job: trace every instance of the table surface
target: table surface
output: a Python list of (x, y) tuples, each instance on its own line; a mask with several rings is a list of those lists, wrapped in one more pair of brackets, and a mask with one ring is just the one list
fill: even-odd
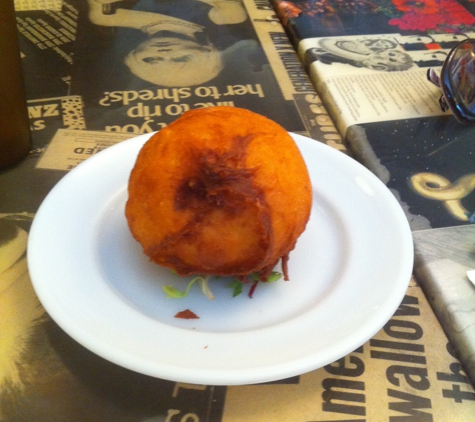
[[(0, 172), (0, 288), (0, 421), (112, 421), (116, 422), (201, 421), (358, 421), (429, 420), (472, 421), (475, 410), (474, 372), (473, 289), (465, 275), (468, 269), (475, 268), (474, 227), (468, 220), (456, 219), (444, 202), (416, 195), (406, 180), (424, 165), (454, 182), (461, 174), (475, 175), (475, 147), (468, 140), (475, 129), (457, 124), (449, 114), (437, 111), (417, 118), (402, 113), (393, 118), (346, 114), (345, 107), (363, 94), (357, 92), (367, 75), (354, 66), (352, 75), (341, 65), (310, 62), (303, 68), (307, 51), (325, 45), (318, 39), (332, 36), (361, 37), (361, 28), (371, 28), (365, 39), (388, 33), (419, 63), (415, 72), (393, 76), (407, 81), (420, 76), (422, 54), (407, 37), (422, 37), (421, 24), (413, 10), (405, 13), (382, 2), (353, 4), (344, 9), (344, 2), (322, 2), (323, 12), (310, 2), (244, 1), (245, 19), (233, 24), (233, 30), (201, 16), (212, 7), (204, 2), (178, 0), (158, 5), (160, 14), (169, 6), (180, 19), (193, 19), (205, 28), (224, 53), (223, 69), (215, 79), (177, 88), (158, 85), (133, 76), (112, 56), (129, 42), (131, 33), (91, 22), (88, 16), (88, 3), (77, 0), (51, 1), (15, 1), (33, 143), (32, 151), (20, 164)], [(231, 105), (250, 109), (270, 117), (288, 129), (324, 143), (362, 162), (391, 189), (409, 218), (416, 250), (415, 272), (400, 308), (376, 335), (348, 355), (320, 369), (283, 380), (257, 385), (225, 386), (195, 385), (154, 378), (125, 369), (97, 356), (66, 334), (40, 305), (30, 281), (25, 251), (32, 219), (48, 192), (73, 168), (101, 150), (136, 135), (161, 129), (188, 109), (216, 105)], [(454, 3), (451, 8), (459, 13), (464, 33), (474, 32), (475, 22), (468, 3)], [(460, 202), (468, 211), (475, 209), (473, 189), (468, 189)], [(332, 94), (336, 105), (343, 88), (356, 91), (336, 108), (328, 100)], [(419, 25), (419, 32), (404, 27), (411, 16)], [(130, 9), (137, 2), (125, 1), (112, 7)], [(390, 80), (387, 73), (373, 73), (373, 80)], [(431, 141), (430, 150), (422, 160), (420, 150)], [(296, 52), (297, 42), (302, 37), (309, 43)], [(437, 101), (432, 90), (426, 102)], [(436, 2), (440, 10), (448, 5)]]

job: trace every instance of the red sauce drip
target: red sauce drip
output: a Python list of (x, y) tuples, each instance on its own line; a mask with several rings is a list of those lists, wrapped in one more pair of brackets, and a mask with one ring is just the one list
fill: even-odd
[(199, 319), (199, 315), (198, 317), (195, 313), (188, 309), (186, 309), (186, 310), (178, 312), (174, 317), (176, 318), (187, 319)]

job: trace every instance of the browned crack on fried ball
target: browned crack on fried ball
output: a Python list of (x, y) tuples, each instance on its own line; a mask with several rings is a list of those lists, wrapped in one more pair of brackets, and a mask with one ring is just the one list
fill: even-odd
[(279, 125), (264, 117), (246, 110), (230, 107), (213, 107), (188, 112), (152, 137), (141, 149), (129, 181), (129, 197), (126, 207), (126, 217), (133, 236), (140, 242), (146, 255), (156, 263), (173, 269), (180, 275), (243, 275), (258, 272), (262, 280), (266, 280), (279, 259), (283, 257), (284, 273), (289, 252), (293, 249), (309, 218), (311, 203), (311, 188), (307, 169), (298, 149), (290, 135)]

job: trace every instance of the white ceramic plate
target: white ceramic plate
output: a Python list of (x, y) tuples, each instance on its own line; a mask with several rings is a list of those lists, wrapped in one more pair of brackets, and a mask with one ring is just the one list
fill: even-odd
[[(151, 135), (143, 135), (111, 147), (87, 160), (69, 173), (54, 187), (41, 206), (31, 228), (28, 249), (28, 259), (31, 278), (39, 298), (51, 317), (71, 336), (91, 351), (117, 364), (144, 374), (170, 380), (200, 384), (221, 385), (256, 383), (280, 379), (307, 372), (330, 363), (351, 352), (372, 337), (390, 318), (406, 293), (413, 266), (413, 241), (406, 218), (397, 201), (383, 183), (364, 167), (342, 153), (316, 141), (297, 135), (293, 135), (305, 159), (312, 179), (314, 200), (311, 218), (289, 261), (290, 282), (279, 281), (268, 285), (260, 283), (252, 299), (245, 292), (234, 298), (225, 280), (212, 280), (211, 288), (216, 297), (212, 302), (205, 298), (196, 285), (185, 299), (167, 299), (160, 286), (172, 284), (179, 288), (187, 284), (167, 270), (149, 262), (129, 232), (124, 214), (128, 179), (139, 149)], [(190, 320), (174, 318), (175, 313), (189, 308), (201, 318)]]

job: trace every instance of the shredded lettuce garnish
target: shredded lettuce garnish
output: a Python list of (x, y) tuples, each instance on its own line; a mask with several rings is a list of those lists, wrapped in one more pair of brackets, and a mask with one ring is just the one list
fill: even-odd
[(168, 298), (184, 298), (188, 293), (195, 281), (195, 279), (194, 279), (189, 282), (189, 283), (186, 288), (185, 291), (181, 291), (173, 287), (172, 285), (162, 286), (163, 291), (166, 293)]
[(162, 286), (162, 288), (167, 295), (167, 298), (183, 298), (187, 296), (191, 288), (195, 282), (198, 282), (201, 290), (206, 297), (211, 300), (214, 299), (214, 295), (211, 291), (209, 287), (208, 280), (209, 282), (209, 276), (204, 277), (202, 276), (197, 276), (192, 279), (188, 284), (185, 291), (181, 291), (172, 286), (173, 285)]
[(209, 287), (209, 276), (205, 276), (207, 277), (198, 277), (198, 283), (200, 286), (201, 290), (206, 297), (211, 300), (215, 297)]
[[(234, 280), (226, 286), (233, 289), (233, 297), (235, 297), (242, 293), (243, 289), (244, 282), (240, 280)], [(251, 299), (252, 298), (255, 290), (260, 280), (258, 273), (253, 273), (248, 276), (248, 278), (252, 283), (248, 295)], [(273, 282), (278, 280), (282, 277), (282, 273), (273, 271), (268, 278), (269, 279), (263, 283), (268, 283)]]
[(229, 283), (226, 287), (234, 289), (233, 290), (233, 297), (235, 297), (242, 293), (244, 283), (239, 280), (236, 279)]
[[(207, 298), (211, 300), (215, 297), (210, 288), (209, 285), (210, 276), (198, 276), (191, 279), (184, 291), (176, 289), (173, 285), (162, 286), (163, 291), (165, 292), (168, 298), (174, 298), (179, 299), (187, 296), (193, 284), (198, 283), (202, 292)], [(233, 289), (233, 297), (240, 295), (243, 290), (243, 286), (247, 282), (236, 279), (228, 283), (226, 287)], [(251, 298), (259, 281), (259, 273), (253, 273), (248, 276), (248, 278), (252, 283), (248, 296)], [(283, 275), (279, 272), (273, 271), (270, 275), (268, 279), (265, 283), (273, 282), (279, 280)], [(220, 278), (220, 276), (215, 276), (215, 278)]]
[(270, 275), (267, 281), (266, 281), (267, 283), (277, 281), (282, 278), (282, 273), (274, 271), (270, 274)]

